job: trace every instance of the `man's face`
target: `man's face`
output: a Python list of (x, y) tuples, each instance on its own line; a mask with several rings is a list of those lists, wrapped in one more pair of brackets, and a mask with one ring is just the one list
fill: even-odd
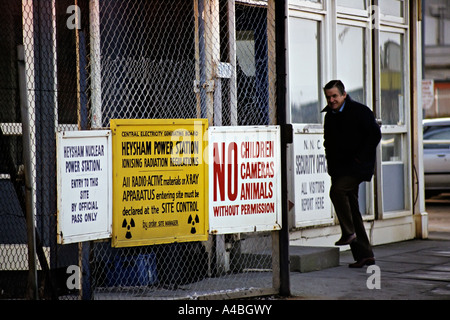
[(333, 110), (339, 110), (343, 104), (347, 95), (346, 92), (342, 95), (338, 89), (339, 88), (334, 87), (333, 88), (325, 90), (325, 94), (328, 106)]

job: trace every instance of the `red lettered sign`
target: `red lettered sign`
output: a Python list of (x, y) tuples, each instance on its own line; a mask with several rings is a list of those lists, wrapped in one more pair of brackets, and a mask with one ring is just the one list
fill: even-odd
[(219, 234), (260, 231), (277, 230), (281, 228), (281, 204), (280, 135), (279, 126), (263, 126), (259, 127), (210, 127), (209, 132), (209, 179), (210, 183), (209, 206), (210, 233)]

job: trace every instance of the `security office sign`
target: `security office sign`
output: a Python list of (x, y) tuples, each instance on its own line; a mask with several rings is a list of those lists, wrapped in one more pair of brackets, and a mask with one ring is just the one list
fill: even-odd
[(113, 227), (112, 246), (121, 247), (192, 241), (206, 241), (208, 236), (207, 197), (207, 165), (203, 157), (207, 142), (206, 136), (207, 120), (194, 119), (150, 120), (135, 119), (131, 120), (117, 119), (110, 122), (113, 138)]
[(297, 227), (323, 223), (329, 223), (332, 218), (332, 205), (329, 196), (329, 192), (331, 185), (331, 180), (327, 172), (327, 166), (323, 141), (323, 133), (300, 133), (294, 129), (293, 152), (294, 193), (295, 200), (295, 223)]
[(57, 232), (57, 241), (61, 244), (93, 240), (111, 237), (112, 212), (111, 163), (111, 131), (69, 131), (57, 133), (57, 181), (58, 203)]
[(219, 234), (273, 230), (281, 229), (281, 185), (280, 154), (280, 131), (278, 126), (262, 126), (260, 127), (213, 127), (209, 129), (209, 174), (210, 184), (209, 197), (210, 233)]

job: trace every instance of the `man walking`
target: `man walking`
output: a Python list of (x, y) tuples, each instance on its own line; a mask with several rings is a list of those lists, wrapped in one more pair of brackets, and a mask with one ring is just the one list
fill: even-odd
[(374, 172), (376, 148), (381, 138), (381, 132), (373, 113), (368, 107), (351, 99), (345, 90), (344, 84), (339, 80), (332, 80), (324, 86), (324, 93), (328, 104), (321, 112), (326, 112), (324, 126), (324, 144), (328, 169), (328, 173), (331, 177), (330, 197), (334, 206), (341, 227), (342, 235), (335, 245), (350, 245), (353, 256), (356, 262), (348, 266), (352, 268), (360, 268), (366, 265), (371, 265), (375, 263), (374, 255), (364, 227), (362, 218), (359, 210), (358, 193), (360, 183), (364, 181), (370, 181)]

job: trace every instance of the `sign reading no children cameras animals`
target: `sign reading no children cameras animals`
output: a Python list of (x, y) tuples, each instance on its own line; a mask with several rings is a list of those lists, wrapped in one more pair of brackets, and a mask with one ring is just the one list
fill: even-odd
[(58, 195), (57, 240), (59, 244), (64, 244), (101, 239), (111, 237), (111, 221), (112, 217), (111, 196), (112, 191), (111, 186), (111, 132), (106, 130), (102, 131), (69, 131), (57, 133), (57, 189)]
[(281, 184), (280, 155), (280, 131), (278, 126), (263, 126), (259, 127), (210, 127), (209, 132), (209, 176), (210, 184), (209, 197), (210, 233), (219, 234), (277, 230), (281, 228)]
[(192, 241), (206, 241), (208, 237), (207, 194), (207, 165), (203, 158), (207, 145), (207, 120), (199, 119), (117, 119), (110, 122), (113, 138), (113, 227), (112, 246), (123, 247)]

